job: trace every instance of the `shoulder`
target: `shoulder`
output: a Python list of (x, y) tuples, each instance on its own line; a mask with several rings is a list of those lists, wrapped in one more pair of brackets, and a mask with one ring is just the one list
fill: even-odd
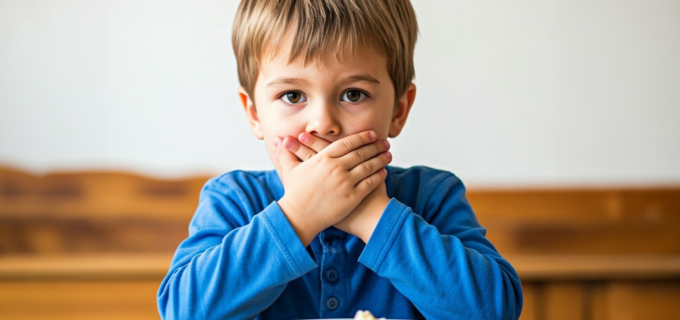
[(271, 172), (267, 171), (257, 171), (233, 170), (212, 178), (208, 180), (204, 186), (204, 189), (208, 188), (227, 191), (228, 190), (239, 190), (260, 187), (266, 187), (267, 183), (267, 175)]
[(433, 188), (444, 182), (450, 185), (458, 185), (462, 186), (462, 181), (453, 173), (449, 171), (423, 166), (416, 166), (405, 168), (399, 167), (387, 166), (389, 183), (397, 184), (403, 187), (408, 185), (412, 188), (422, 189), (423, 188)]
[(252, 215), (262, 210), (275, 199), (270, 183), (270, 176), (277, 173), (273, 171), (257, 171), (235, 170), (220, 175), (208, 180), (201, 191), (200, 200), (211, 199), (215, 201), (231, 203)]
[(268, 176), (272, 173), (269, 171), (257, 171), (235, 170), (221, 174), (207, 181), (203, 187), (203, 190), (214, 190), (222, 193), (233, 192), (255, 193), (265, 191), (268, 189)]
[(425, 166), (415, 166), (407, 168), (393, 167), (387, 166), (388, 174), (386, 181), (388, 196), (395, 198), (420, 212), (424, 212), (426, 208), (431, 206), (433, 202), (441, 202), (455, 194), (465, 194), (465, 188), (461, 180), (453, 173), (445, 170), (437, 169)]

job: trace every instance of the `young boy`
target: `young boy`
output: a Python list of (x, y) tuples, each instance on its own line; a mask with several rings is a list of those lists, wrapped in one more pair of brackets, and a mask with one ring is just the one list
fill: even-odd
[(464, 186), (454, 174), (426, 167), (399, 168), (388, 166), (392, 159), (386, 139), (396, 137), (403, 128), (415, 97), (413, 54), (418, 25), (409, 0), (243, 0), (237, 12), (232, 37), (241, 85), (239, 93), (252, 132), (264, 143), (276, 170), (258, 172), (232, 171), (205, 183), (187, 238), (180, 245), (158, 293), (158, 306), (163, 319), (288, 319), (352, 317), (358, 310), (368, 310), (377, 316), (398, 319), (518, 319), (523, 304), (518, 274), (484, 237), (486, 230), (480, 226), (465, 196)]

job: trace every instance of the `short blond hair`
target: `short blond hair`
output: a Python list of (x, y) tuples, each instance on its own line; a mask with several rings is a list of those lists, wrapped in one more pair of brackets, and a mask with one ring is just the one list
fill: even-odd
[(366, 48), (372, 49), (386, 58), (388, 71), (395, 88), (395, 98), (398, 99), (407, 89), (415, 77), (413, 58), (418, 29), (415, 13), (409, 0), (243, 0), (237, 10), (232, 33), (232, 44), (237, 61), (239, 81), (253, 100), (254, 87), (259, 73), (259, 65), (262, 59), (271, 58), (279, 49), (279, 44), (287, 32), (292, 32), (293, 39), (290, 51), (290, 62), (294, 61), (299, 55), (304, 54), (304, 63), (319, 59), (328, 50), (342, 54), (350, 54)]

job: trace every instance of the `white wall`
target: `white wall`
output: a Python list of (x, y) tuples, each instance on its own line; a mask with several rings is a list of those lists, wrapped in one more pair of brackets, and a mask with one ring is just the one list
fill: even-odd
[[(416, 53), (418, 96), (404, 133), (393, 141), (394, 165), (406, 166), (421, 164), (452, 170), (469, 186), (545, 185), (680, 184), (680, 15), (679, 0), (476, 1), (413, 0), (422, 30)], [(0, 163), (40, 173), (53, 170), (106, 169), (125, 170), (170, 177), (199, 173), (218, 173), (233, 169), (271, 169), (262, 144), (251, 135), (238, 101), (236, 67), (230, 43), (230, 28), (238, 1), (0, 0)]]

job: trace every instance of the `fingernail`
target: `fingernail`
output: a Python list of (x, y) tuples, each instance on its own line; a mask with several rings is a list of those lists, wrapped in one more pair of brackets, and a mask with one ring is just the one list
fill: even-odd
[(391, 148), (390, 147), (390, 143), (386, 140), (385, 139), (384, 143), (387, 149)]
[(391, 152), (387, 151), (386, 153), (387, 157), (391, 159), (392, 157), (392, 156)]
[(281, 138), (279, 137), (275, 137), (273, 141), (273, 143), (277, 148), (280, 144)]
[(288, 149), (293, 147), (294, 144), (292, 140), (293, 139), (287, 138), (284, 141), (284, 147)]
[(369, 133), (369, 137), (372, 139), (376, 139), (376, 133), (374, 131), (370, 131)]
[(300, 141), (304, 143), (308, 141), (309, 138), (307, 134), (303, 132), (303, 133), (300, 134), (298, 138), (299, 138)]

